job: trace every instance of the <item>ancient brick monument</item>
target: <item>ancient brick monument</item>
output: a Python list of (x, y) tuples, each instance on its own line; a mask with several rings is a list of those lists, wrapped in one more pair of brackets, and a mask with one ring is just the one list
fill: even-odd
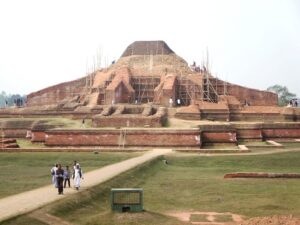
[(116, 104), (121, 103), (134, 104), (147, 103), (151, 102), (157, 105), (165, 106), (176, 105), (180, 102), (180, 106), (187, 106), (191, 104), (195, 104), (201, 107), (216, 108), (238, 108), (243, 105), (247, 104), (253, 106), (277, 106), (277, 95), (270, 92), (256, 90), (225, 82), (214, 77), (210, 73), (205, 67), (201, 68), (193, 66), (190, 67), (183, 59), (175, 54), (165, 42), (161, 41), (137, 41), (128, 46), (118, 61), (107, 68), (95, 71), (87, 76), (77, 80), (60, 84), (32, 93), (27, 96), (27, 102), (28, 106), (39, 106), (47, 104), (56, 104), (66, 108), (86, 105), (90, 106)]
[[(178, 148), (197, 149), (210, 144), (224, 144), (237, 145), (238, 141), (259, 141), (263, 140), (300, 139), (300, 109), (293, 107), (278, 107), (277, 103), (278, 97), (273, 93), (244, 87), (223, 81), (213, 76), (206, 66), (190, 65), (180, 57), (163, 41), (137, 41), (128, 46), (118, 61), (105, 68), (94, 71), (79, 79), (49, 87), (27, 95), (27, 107), (21, 108), (6, 108), (0, 110), (0, 117), (6, 118), (27, 117), (27, 120), (0, 120), (0, 125), (2, 138), (20, 138), (29, 136), (32, 142), (42, 142), (49, 146), (82, 146), (121, 147), (168, 147), (173, 146)], [(46, 117), (67, 117), (78, 120), (90, 119), (93, 128), (77, 127), (69, 129), (62, 124), (48, 124)], [(170, 117), (176, 117), (176, 121), (183, 119), (183, 125), (189, 120), (205, 120), (195, 127), (185, 127), (167, 126)], [(211, 121), (224, 121), (215, 123)]]

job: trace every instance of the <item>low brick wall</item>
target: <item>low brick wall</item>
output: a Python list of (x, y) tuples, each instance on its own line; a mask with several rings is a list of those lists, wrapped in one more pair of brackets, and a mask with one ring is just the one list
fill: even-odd
[(262, 130), (260, 129), (237, 129), (236, 132), (238, 141), (239, 140), (262, 140), (263, 136), (262, 135)]
[(203, 143), (237, 143), (236, 131), (225, 131), (224, 132), (220, 131), (212, 132), (213, 131), (206, 132), (208, 131), (203, 131), (201, 134), (202, 139)]
[(162, 127), (162, 122), (163, 124), (162, 118), (157, 116), (125, 116), (114, 116), (106, 117), (102, 116), (104, 117), (97, 117), (93, 118), (93, 126), (96, 127), (143, 127), (147, 126), (152, 127)]
[(279, 139), (300, 138), (300, 123), (291, 123), (287, 122), (275, 123), (260, 122), (256, 123), (243, 123), (235, 124), (235, 123), (204, 125), (200, 125), (199, 128), (201, 130), (202, 138), (202, 143), (233, 143), (239, 140), (258, 140), (275, 139)]
[(46, 131), (46, 137), (45, 144), (49, 146), (126, 146), (140, 146), (163, 147), (179, 146), (194, 147), (201, 147), (201, 142), (200, 133), (198, 129), (190, 129), (186, 130), (178, 129), (109, 129), (98, 130), (54, 130)]
[(31, 131), (31, 136), (32, 134), (31, 139), (31, 141), (34, 142), (45, 142), (45, 131)]
[[(149, 106), (147, 107), (127, 107), (120, 105), (119, 106), (106, 108), (103, 112), (99, 115), (94, 116), (92, 120), (93, 127), (162, 127), (166, 123), (167, 119), (167, 112), (166, 108), (162, 107), (157, 108), (153, 108)], [(153, 110), (155, 112), (152, 116)], [(138, 113), (139, 110), (142, 113)]]
[(225, 173), (224, 178), (300, 178), (300, 174), (290, 173), (264, 173), (246, 172), (243, 172), (239, 173), (232, 173), (226, 174)]
[(201, 119), (213, 120), (214, 121), (229, 121), (230, 117), (230, 114), (228, 110), (201, 110)]
[(231, 112), (233, 113), (230, 113), (230, 121), (293, 121), (292, 118), (288, 117), (286, 117), (283, 115), (279, 113), (242, 113), (244, 112), (235, 113)]
[(298, 128), (299, 129), (280, 128), (276, 129), (272, 128), (270, 129), (263, 129), (262, 132), (264, 138), (267, 139), (273, 139), (290, 138), (300, 138), (300, 129)]
[(26, 136), (27, 130), (29, 129), (23, 129), (19, 128), (15, 129), (11, 128), (4, 128), (3, 130), (3, 134), (1, 131), (1, 135), (3, 135), (3, 137), (8, 138), (25, 138)]
[(9, 148), (19, 148), (19, 146), (16, 141), (16, 139), (9, 138), (9, 139), (4, 138), (0, 138), (0, 151), (2, 151), (2, 149)]

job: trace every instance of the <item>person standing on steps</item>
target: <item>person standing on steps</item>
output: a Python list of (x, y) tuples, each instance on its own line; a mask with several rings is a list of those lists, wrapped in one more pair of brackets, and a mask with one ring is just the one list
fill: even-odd
[(171, 97), (169, 100), (169, 107), (173, 107), (173, 99)]
[(76, 190), (79, 190), (80, 186), (81, 177), (83, 180), (83, 172), (81, 168), (78, 163), (77, 163), (75, 168), (73, 176), (74, 182), (74, 186)]
[(61, 164), (58, 164), (58, 167), (56, 171), (57, 186), (58, 188), (58, 194), (63, 194), (63, 187), (64, 175), (64, 171), (61, 166)]
[(85, 128), (85, 118), (83, 118), (81, 126), (81, 128)]
[(65, 170), (64, 171), (64, 188), (66, 188), (66, 184), (68, 183), (68, 187), (70, 188), (70, 175), (71, 173), (68, 165), (67, 165)]

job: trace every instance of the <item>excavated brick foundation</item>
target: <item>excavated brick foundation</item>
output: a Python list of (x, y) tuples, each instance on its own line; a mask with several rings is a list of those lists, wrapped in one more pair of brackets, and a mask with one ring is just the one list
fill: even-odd
[(300, 178), (300, 174), (290, 173), (261, 173), (249, 172), (245, 172), (243, 173), (233, 173), (225, 174), (224, 178)]
[(127, 129), (103, 129), (101, 130), (54, 130), (46, 131), (45, 136), (45, 145), (50, 146), (124, 146), (142, 146), (165, 147), (175, 146), (190, 147), (195, 147), (200, 148), (201, 144), (200, 131), (197, 129), (181, 130), (183, 129), (131, 129), (133, 130)]
[[(170, 146), (177, 147), (190, 147), (201, 148), (202, 145), (219, 144), (224, 144), (237, 145), (238, 141), (253, 141), (276, 140), (300, 139), (300, 122), (232, 122), (220, 123), (210, 122), (198, 126), (198, 128), (179, 129), (173, 128), (157, 128), (149, 122), (145, 128), (145, 124), (140, 124), (141, 128), (135, 127), (136, 128), (127, 127), (127, 125), (134, 125), (138, 123), (139, 119), (132, 117), (128, 124), (127, 120), (120, 121), (116, 120), (115, 128), (102, 128), (69, 130), (63, 129), (53, 129), (53, 127), (41, 122), (34, 122), (34, 120), (29, 120), (25, 122), (7, 121), (1, 125), (1, 136), (7, 138), (24, 138), (28, 135), (28, 131), (31, 132), (31, 142), (44, 142), (47, 146), (111, 146), (115, 147), (124, 146), (132, 146), (136, 147), (141, 146), (166, 147)], [(109, 120), (113, 120), (124, 115), (112, 115)], [(156, 117), (161, 120), (163, 118), (158, 116)], [(152, 115), (144, 117), (152, 118)], [(144, 115), (137, 112), (141, 117)], [(104, 115), (100, 118), (106, 118)]]

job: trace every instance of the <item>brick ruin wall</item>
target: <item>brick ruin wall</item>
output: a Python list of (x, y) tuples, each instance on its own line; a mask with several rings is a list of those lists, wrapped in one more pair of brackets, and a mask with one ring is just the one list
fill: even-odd
[(267, 173), (259, 172), (261, 173), (251, 172), (242, 172), (238, 173), (229, 173), (224, 175), (224, 178), (272, 178), (270, 179), (279, 178), (300, 178), (300, 174), (294, 173)]
[(266, 91), (262, 91), (254, 89), (243, 87), (238, 85), (230, 84), (227, 87), (227, 91), (228, 95), (232, 95), (236, 97), (241, 103), (242, 105), (246, 100), (250, 105), (261, 106), (277, 106), (278, 104), (278, 98), (277, 94), (270, 92)]
[(119, 130), (99, 130), (69, 131), (65, 130), (59, 131), (50, 131), (46, 132), (45, 144), (49, 146), (147, 146), (166, 147), (170, 146), (193, 147), (201, 147), (200, 136), (199, 129), (181, 130), (129, 130), (121, 129)]
[[(141, 128), (142, 129), (117, 129), (89, 130), (38, 130), (32, 131), (32, 142), (45, 142), (46, 145), (51, 146), (116, 146), (134, 146), (171, 147), (169, 146), (180, 147), (190, 147), (201, 148), (202, 145), (219, 143), (226, 144), (237, 144), (238, 140), (248, 141), (251, 140), (259, 141), (266, 140), (275, 140), (296, 139), (300, 139), (300, 123), (290, 124), (281, 123), (283, 124), (258, 124), (254, 126), (252, 124), (235, 126), (231, 126), (229, 130), (227, 126), (221, 127), (213, 127), (209, 128), (200, 126), (199, 129), (153, 129), (149, 130)], [(4, 129), (3, 132), (5, 138), (25, 138), (27, 130), (18, 128), (20, 129)]]
[(278, 104), (278, 98), (277, 94), (268, 91), (264, 91), (251, 88), (249, 88), (234, 84), (226, 82), (226, 83), (222, 80), (215, 78), (211, 78), (210, 81), (217, 91), (218, 95), (224, 95), (225, 91), (227, 95), (231, 95), (234, 96), (239, 100), (241, 104), (244, 104), (246, 100), (250, 104), (248, 105), (257, 106), (277, 106)]
[(19, 128), (13, 129), (15, 128), (4, 128), (3, 130), (2, 128), (1, 136), (5, 137), (6, 138), (25, 138), (26, 136), (26, 132), (27, 134), (28, 129)]
[(72, 81), (58, 84), (41, 90), (30, 94), (27, 97), (27, 106), (39, 106), (55, 104), (59, 103), (61, 101), (66, 100), (70, 100), (74, 97), (80, 95), (84, 90), (86, 86), (86, 79), (85, 77)]
[(94, 118), (93, 121), (93, 126), (96, 127), (162, 127), (165, 119), (159, 116), (151, 116), (145, 117), (147, 116), (141, 117), (143, 116), (130, 117), (114, 116), (112, 117), (102, 117)]
[[(56, 104), (62, 101), (70, 101), (74, 97), (79, 95), (83, 93), (86, 86), (86, 77), (80, 79), (55, 85), (41, 90), (30, 94), (27, 97), (27, 106), (38, 106)], [(247, 101), (250, 105), (255, 106), (276, 106), (278, 102), (278, 95), (267, 91), (262, 91), (228, 83), (226, 83), (227, 94), (234, 96), (243, 104)], [(169, 98), (172, 97), (175, 101), (176, 91), (179, 91), (175, 89), (176, 85), (171, 86), (173, 87), (164, 88), (163, 93), (164, 98), (160, 100), (162, 105), (168, 105)], [(116, 98), (116, 99), (120, 99), (116, 102), (128, 102), (129, 93), (123, 93), (123, 87), (117, 87), (119, 88), (118, 92), (120, 92)], [(217, 82), (217, 86), (218, 94), (220, 95), (224, 94), (224, 81), (216, 79), (212, 79), (213, 83)], [(105, 102), (107, 103), (111, 103), (111, 98)], [(112, 91), (116, 93), (116, 90)]]
[(43, 132), (35, 131), (33, 133), (32, 141), (44, 141), (46, 145), (51, 146), (119, 146), (137, 146), (168, 147), (172, 146), (177, 147), (192, 147), (201, 148), (202, 144), (226, 143), (231, 144), (237, 144), (237, 140), (258, 140), (256, 141), (300, 138), (300, 123), (292, 124), (283, 124), (257, 124), (239, 125), (242, 127), (228, 126), (206, 127), (200, 126), (199, 129), (153, 129), (149, 130), (143, 129), (123, 129), (85, 130), (51, 130)]

